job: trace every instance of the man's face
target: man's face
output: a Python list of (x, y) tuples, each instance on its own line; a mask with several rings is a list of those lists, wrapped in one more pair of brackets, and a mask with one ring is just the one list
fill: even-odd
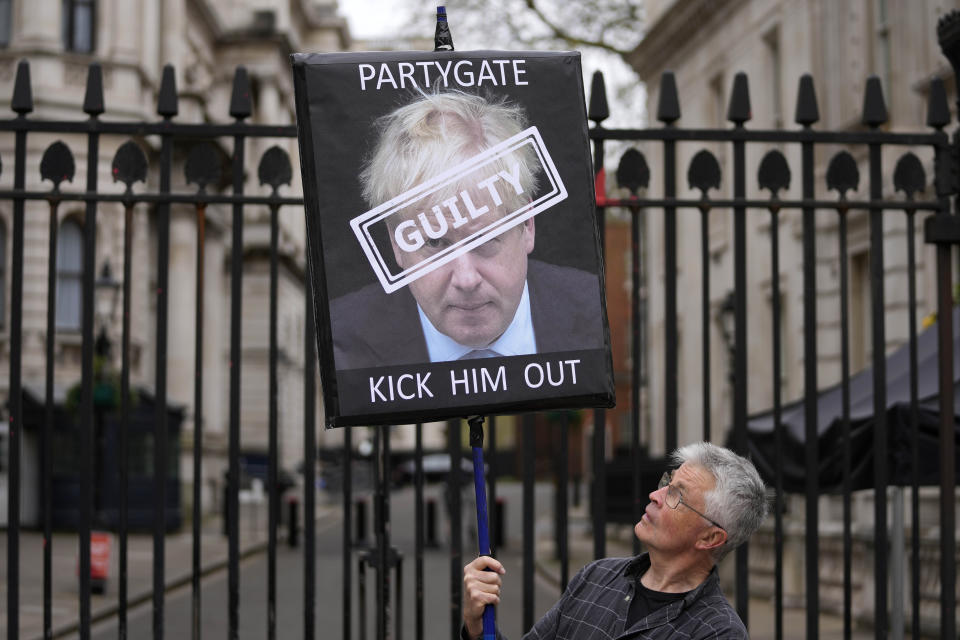
[(701, 534), (713, 526), (705, 519), (684, 505), (688, 504), (702, 513), (705, 509), (705, 494), (714, 488), (715, 480), (709, 472), (701, 466), (684, 463), (673, 474), (670, 484), (681, 491), (683, 503), (673, 510), (666, 503), (667, 487), (649, 493), (650, 501), (641, 520), (635, 525), (635, 535), (653, 551), (681, 553), (692, 550)]
[[(534, 247), (534, 223), (532, 218), (409, 284), (413, 295), (433, 325), (441, 332), (461, 344), (475, 348), (484, 348), (500, 337), (512, 321), (520, 302), (527, 274), (527, 257)], [(421, 249), (413, 252), (402, 251), (393, 243), (394, 254), (401, 268), (407, 268), (440, 251), (490, 223), (484, 215), (456, 229), (451, 228), (441, 239), (427, 241)]]

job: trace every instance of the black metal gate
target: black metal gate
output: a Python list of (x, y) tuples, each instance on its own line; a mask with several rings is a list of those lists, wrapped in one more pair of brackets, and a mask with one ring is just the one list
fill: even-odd
[[(748, 130), (751, 108), (746, 75), (736, 76), (728, 112), (729, 129), (679, 129), (680, 103), (672, 75), (662, 77), (657, 118), (663, 127), (623, 130), (602, 127), (608, 115), (602, 76), (594, 76), (589, 112), (596, 168), (604, 167), (605, 144), (611, 140), (642, 142), (660, 148), (658, 162), (649, 162), (636, 148), (622, 154), (616, 181), (630, 196), (608, 198), (602, 169), (598, 171), (598, 221), (603, 239), (607, 209), (624, 209), (630, 216), (630, 310), (632, 365), (629, 398), (631, 459), (641, 461), (641, 385), (652, 375), (664, 375), (665, 411), (653, 421), (662, 426), (667, 451), (677, 447), (679, 389), (677, 323), (666, 322), (664, 362), (644, 362), (643, 246), (649, 242), (663, 243), (665, 317), (677, 317), (677, 219), (700, 212), (703, 340), (709, 345), (710, 301), (707, 230), (709, 216), (730, 215), (733, 229), (733, 357), (732, 448), (748, 453), (747, 267), (749, 250), (770, 251), (774, 327), (780, 327), (778, 218), (783, 211), (801, 211), (802, 230), (805, 462), (807, 470), (820, 467), (817, 415), (818, 367), (815, 212), (832, 212), (839, 224), (841, 352), (845, 415), (843, 506), (843, 610), (845, 637), (852, 633), (851, 507), (848, 386), (850, 378), (846, 222), (849, 211), (868, 211), (869, 225), (873, 399), (877, 420), (874, 433), (875, 583), (888, 584), (889, 525), (886, 510), (888, 442), (885, 414), (884, 220), (905, 215), (909, 250), (909, 330), (913, 381), (916, 377), (915, 218), (925, 212), (925, 240), (936, 245), (940, 345), (954, 344), (952, 246), (960, 241), (960, 222), (950, 200), (958, 194), (958, 142), (943, 132), (951, 119), (942, 82), (932, 81), (926, 132), (904, 133), (885, 131), (886, 111), (878, 79), (868, 80), (860, 131), (817, 131), (818, 109), (811, 78), (800, 78), (794, 130)], [(25, 203), (48, 203), (50, 214), (46, 344), (46, 416), (41, 439), (43, 558), (43, 637), (51, 637), (51, 469), (53, 436), (58, 205), (65, 202), (83, 203), (82, 327), (82, 381), (79, 398), (79, 634), (91, 638), (91, 531), (94, 521), (98, 404), (94, 319), (95, 253), (98, 208), (117, 202), (124, 210), (123, 319), (118, 413), (121, 426), (130, 418), (130, 268), (145, 257), (132, 254), (131, 218), (136, 207), (149, 208), (157, 234), (155, 305), (155, 423), (153, 427), (153, 638), (164, 637), (165, 561), (170, 450), (167, 407), (167, 349), (168, 293), (179, 284), (168, 280), (170, 207), (177, 202), (196, 208), (197, 268), (194, 414), (203, 415), (203, 245), (207, 204), (231, 205), (233, 247), (243, 247), (244, 208), (265, 205), (271, 214), (268, 399), (269, 407), (267, 637), (276, 637), (277, 553), (281, 509), (277, 457), (277, 317), (278, 213), (282, 207), (302, 208), (302, 198), (282, 196), (279, 189), (292, 180), (290, 160), (282, 149), (270, 149), (260, 158), (256, 173), (270, 195), (247, 194), (245, 143), (251, 139), (295, 137), (295, 128), (247, 124), (252, 105), (245, 69), (236, 69), (229, 124), (178, 124), (173, 68), (165, 68), (157, 109), (160, 121), (121, 123), (100, 120), (104, 107), (100, 67), (90, 66), (83, 121), (52, 121), (27, 118), (33, 109), (28, 64), (20, 63), (11, 106), (17, 117), (0, 121), (0, 129), (15, 136), (13, 188), (0, 190), (0, 200), (12, 203), (10, 295), (9, 466), (10, 483), (7, 540), (7, 638), (21, 638), (20, 539), (23, 415), (22, 343)], [(357, 491), (353, 472), (354, 429), (345, 429), (338, 500), (342, 513), (342, 637), (366, 636), (365, 600), (353, 592), (366, 589), (365, 567), (375, 567), (376, 637), (402, 636), (403, 608), (389, 605), (412, 585), (414, 637), (425, 638), (424, 569), (433, 505), (424, 498), (422, 426), (416, 425), (413, 479), (415, 538), (412, 578), (390, 543), (391, 443), (377, 431), (373, 445), (373, 514), (375, 543), (356, 552)], [(229, 460), (225, 508), (228, 545), (228, 636), (239, 638), (241, 363), (242, 250), (230, 254)], [(317, 635), (316, 580), (325, 570), (316, 564), (316, 377), (312, 317), (305, 313), (304, 448), (303, 638)], [(940, 440), (939, 635), (956, 636), (955, 444), (953, 392), (939, 394)], [(519, 431), (523, 512), (523, 629), (534, 624), (534, 560), (535, 416), (524, 416)], [(808, 639), (819, 637), (819, 474), (806, 474), (805, 603)], [(61, 142), (48, 146), (38, 169), (53, 185), (47, 191), (26, 190), (28, 134), (73, 134), (87, 137), (86, 187), (81, 190), (60, 190), (75, 172), (72, 151)], [(605, 429), (593, 431), (591, 505), (594, 557), (606, 556), (608, 515)], [(567, 414), (558, 420), (555, 519), (561, 588), (569, 577)], [(695, 155), (686, 176), (702, 198), (678, 197), (677, 146), (690, 142), (729, 146), (732, 152), (732, 198), (710, 196), (722, 183), (720, 164), (709, 150)], [(748, 197), (746, 151), (771, 145), (799, 148), (801, 199), (780, 198), (790, 179), (790, 165), (779, 150), (766, 152), (755, 178), (770, 198)], [(783, 511), (782, 464), (776, 464), (774, 637), (783, 636)], [(461, 518), (450, 517), (450, 636), (459, 632), (463, 556)], [(837, 199), (816, 198), (815, 158), (835, 146), (865, 150), (869, 196), (853, 198), (860, 178), (856, 160), (845, 150), (833, 155), (825, 180)], [(127, 638), (127, 493), (121, 490), (118, 508), (118, 635)], [(199, 482), (193, 482), (192, 637), (200, 636), (201, 588)], [(129, 138), (112, 160), (112, 175), (126, 187), (122, 194), (98, 188), (99, 147), (102, 136)], [(447, 428), (450, 468), (447, 494), (449, 513), (460, 514), (460, 426), (454, 421)], [(935, 196), (923, 199), (927, 178), (917, 155), (904, 153), (892, 174), (881, 163), (884, 148), (927, 149), (933, 159)], [(920, 629), (920, 546), (916, 534), (911, 538), (911, 628)], [(174, 144), (186, 144), (185, 179), (198, 188), (189, 194), (171, 188)], [(747, 219), (754, 215), (769, 217), (771, 246), (747, 247)], [(888, 636), (889, 592), (882, 587), (875, 591), (875, 637)], [(750, 568), (746, 546), (735, 554), (736, 595), (750, 593)], [(127, 428), (119, 429), (119, 486), (129, 486)], [(952, 348), (940, 348), (940, 388), (953, 390)], [(635, 515), (642, 508), (641, 466), (633, 463), (629, 483)], [(704, 348), (702, 402), (708, 408), (719, 386), (709, 380), (709, 348)], [(643, 238), (642, 218), (663, 212), (663, 238)], [(775, 384), (774, 414), (777, 461), (782, 461), (781, 398)], [(193, 478), (202, 478), (202, 427), (193, 433)], [(774, 330), (769, 373), (783, 370), (780, 329)], [(911, 493), (914, 533), (918, 527), (918, 485), (915, 475)], [(151, 164), (136, 140), (158, 140)], [(497, 473), (490, 473), (490, 504), (498, 504)], [(737, 597), (737, 611), (749, 625), (748, 598)], [(660, 197), (646, 195), (651, 178), (663, 182)], [(715, 440), (717, 430), (705, 418), (702, 438)], [(920, 467), (914, 428), (912, 469)], [(604, 411), (594, 412), (594, 425), (605, 425)], [(232, 184), (229, 195), (214, 193), (220, 184)], [(916, 416), (918, 399), (913, 393), (910, 408)], [(893, 191), (883, 181), (893, 175)]]

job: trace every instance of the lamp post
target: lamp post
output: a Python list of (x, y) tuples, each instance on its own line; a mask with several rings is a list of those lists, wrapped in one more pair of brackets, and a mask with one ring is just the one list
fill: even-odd
[(94, 509), (95, 519), (100, 520), (101, 510), (103, 506), (102, 495), (104, 475), (103, 464), (103, 451), (105, 446), (104, 427), (104, 414), (116, 407), (117, 390), (110, 373), (112, 369), (111, 356), (112, 344), (109, 337), (108, 328), (114, 317), (119, 299), (120, 283), (114, 280), (109, 260), (105, 260), (95, 284), (95, 317), (99, 327), (94, 347), (95, 354), (93, 400), (95, 415), (95, 423), (94, 472), (95, 476), (94, 497)]
[[(119, 300), (119, 291), (122, 284), (114, 279), (109, 259), (106, 259), (103, 264), (99, 275), (95, 282), (95, 314), (99, 329), (95, 344), (95, 351), (96, 355), (108, 361), (110, 357), (112, 344), (108, 334), (107, 328), (112, 322)], [(102, 362), (101, 367), (108, 363)]]
[[(736, 322), (735, 309), (735, 298), (733, 290), (727, 292), (726, 296), (717, 310), (717, 320), (721, 331), (723, 342), (727, 350), (727, 378), (729, 385), (729, 390), (732, 398), (735, 382), (735, 374), (734, 370), (736, 350), (735, 331)], [(731, 425), (734, 424), (732, 404), (731, 402)]]

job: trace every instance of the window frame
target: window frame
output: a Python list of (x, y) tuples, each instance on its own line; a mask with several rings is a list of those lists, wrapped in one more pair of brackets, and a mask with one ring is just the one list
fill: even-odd
[[(97, 43), (96, 38), (97, 6), (96, 0), (62, 0), (61, 33), (64, 47), (66, 51), (82, 54), (93, 54), (96, 50)], [(90, 16), (89, 35), (89, 48), (80, 48), (76, 32), (78, 11), (84, 8), (89, 8)]]
[[(77, 219), (71, 216), (60, 221), (57, 238), (56, 293), (56, 306), (55, 325), (57, 332), (79, 332), (81, 328), (83, 303), (82, 299), (83, 255), (84, 250), (82, 225)], [(79, 265), (66, 265), (61, 247), (67, 236), (65, 229), (69, 224), (77, 230)], [(76, 311), (71, 310), (70, 318), (65, 319), (62, 292), (66, 282), (80, 288), (81, 295), (77, 296)]]

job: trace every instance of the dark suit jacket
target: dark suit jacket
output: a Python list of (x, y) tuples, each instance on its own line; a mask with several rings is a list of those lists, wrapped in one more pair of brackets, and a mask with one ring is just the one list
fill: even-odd
[[(378, 282), (331, 301), (331, 320), (336, 370), (429, 362), (429, 356), (414, 298), (407, 287), (388, 295)], [(596, 275), (577, 269), (553, 265), (531, 259), (528, 263), (527, 283), (538, 353), (603, 348), (603, 337), (598, 281)]]

